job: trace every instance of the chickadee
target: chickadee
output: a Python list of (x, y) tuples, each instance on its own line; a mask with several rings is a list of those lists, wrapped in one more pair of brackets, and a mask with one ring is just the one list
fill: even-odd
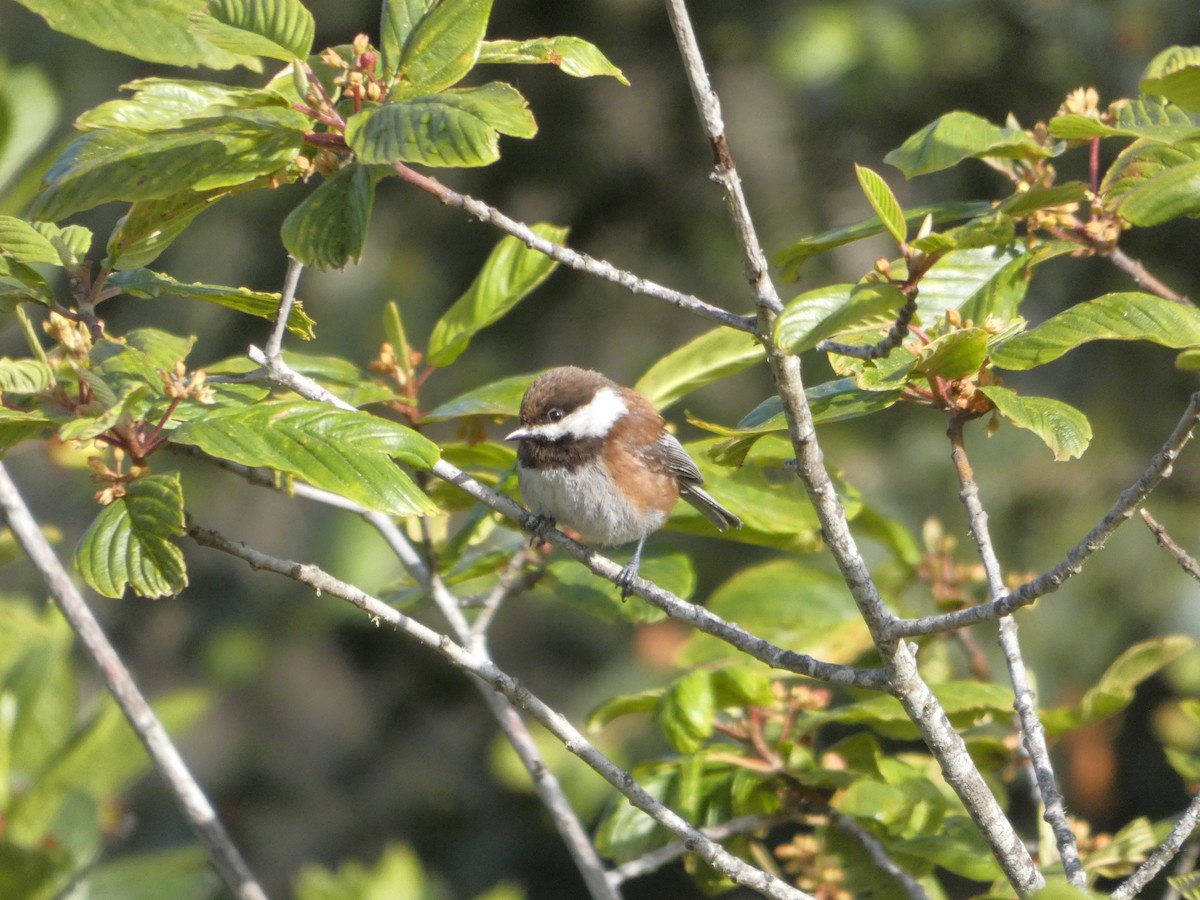
[(624, 598), (639, 570), (641, 550), (647, 537), (665, 523), (677, 499), (681, 496), (720, 530), (742, 527), (743, 522), (702, 489), (703, 475), (676, 438), (664, 429), (662, 418), (646, 398), (597, 372), (569, 366), (550, 369), (535, 380), (524, 395), (520, 409), (520, 427), (505, 438), (518, 441), (518, 470), (521, 493), (530, 510), (542, 517), (568, 525), (588, 541), (605, 547), (637, 542), (637, 549), (617, 580)]

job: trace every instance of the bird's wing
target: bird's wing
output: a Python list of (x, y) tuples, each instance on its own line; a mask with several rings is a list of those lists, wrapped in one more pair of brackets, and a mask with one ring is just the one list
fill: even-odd
[(662, 463), (666, 469), (676, 476), (682, 483), (698, 485), (704, 482), (703, 476), (694, 461), (675, 437), (668, 432), (663, 431), (659, 439), (649, 450), (648, 454)]

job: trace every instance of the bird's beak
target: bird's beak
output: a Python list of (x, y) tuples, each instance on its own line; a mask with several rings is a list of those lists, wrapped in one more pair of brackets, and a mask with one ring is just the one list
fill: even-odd
[(532, 433), (528, 430), (522, 427), (515, 430), (505, 437), (505, 441), (510, 441), (523, 439), (531, 437)]

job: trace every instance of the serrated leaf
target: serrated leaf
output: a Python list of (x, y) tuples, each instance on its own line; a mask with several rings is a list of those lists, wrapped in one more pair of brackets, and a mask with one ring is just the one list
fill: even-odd
[(553, 64), (566, 74), (576, 77), (611, 76), (624, 85), (630, 84), (619, 68), (612, 64), (596, 46), (578, 37), (558, 36), (521, 41), (507, 40), (486, 41), (482, 45), (478, 62), (497, 64)]
[(982, 328), (965, 328), (950, 332), (937, 338), (920, 350), (914, 370), (952, 380), (963, 378), (979, 371), (987, 357), (990, 334)]
[(659, 705), (660, 726), (669, 744), (678, 752), (684, 754), (695, 753), (712, 734), (715, 709), (710, 673), (705, 670), (695, 670), (677, 679), (668, 688)]
[(390, 460), (397, 459), (419, 468), (429, 468), (439, 457), (437, 446), (409, 428), (367, 413), (344, 410), (311, 401), (263, 402), (247, 408), (215, 408), (189, 421), (171, 433), (173, 441), (198, 446), (210, 455), (251, 466), (263, 466), (298, 477), (314, 486), (336, 493), (371, 509), (395, 515), (422, 515), (437, 512), (437, 507), (419, 490), (408, 475)]
[[(155, 299), (162, 296), (176, 296), (183, 299), (199, 300), (265, 319), (275, 319), (280, 299), (280, 293), (252, 291), (248, 289), (204, 284), (184, 284), (166, 275), (146, 269), (135, 269), (131, 271), (116, 273), (108, 279), (107, 285), (119, 287), (129, 295), (143, 299)], [(307, 341), (313, 338), (313, 321), (304, 310), (298, 298), (293, 304), (288, 321), (288, 331)]]
[(59, 257), (59, 264), (69, 269), (75, 269), (80, 265), (90, 250), (93, 236), (91, 231), (84, 226), (76, 225), (61, 227), (51, 222), (33, 222), (34, 229), (51, 242)]
[(1122, 195), (1116, 207), (1121, 217), (1132, 224), (1146, 227), (1159, 224), (1180, 216), (1200, 216), (1200, 160), (1193, 160), (1168, 168), (1155, 176), (1144, 180)]
[(1033, 431), (1051, 450), (1058, 462), (1081, 456), (1090, 442), (1092, 435), (1091, 425), (1082, 412), (1063, 402), (1049, 398), (1024, 396), (1008, 389), (994, 385), (978, 386), (977, 390), (990, 400), (1002, 416), (1016, 426)]
[(34, 216), (54, 221), (113, 200), (134, 201), (168, 197), (184, 190), (204, 190), (241, 184), (288, 167), (302, 146), (308, 119), (291, 109), (263, 107), (252, 116), (227, 116), (192, 121), (178, 128), (141, 133), (111, 128), (88, 132), (76, 139), (44, 176), (45, 187), (30, 209)]
[(342, 268), (350, 262), (359, 260), (364, 246), (375, 194), (375, 186), (381, 174), (377, 168), (351, 163), (323, 182), (289, 213), (283, 224), (281, 233), (284, 244), (290, 254), (305, 264), (322, 269)]
[(968, 158), (997, 157), (1042, 158), (1055, 155), (1052, 151), (1040, 146), (1020, 128), (1010, 126), (998, 126), (976, 115), (961, 111), (955, 111), (944, 115), (911, 136), (898, 148), (889, 152), (884, 158), (885, 162), (898, 168), (909, 178), (947, 169)]
[(509, 85), (494, 82), (481, 87), (449, 90), (438, 94), (410, 98), (352, 115), (347, 122), (346, 141), (364, 163), (386, 165), (397, 161), (412, 162), (438, 167), (470, 167), (487, 165), (499, 159), (499, 135), (529, 138), (536, 134), (537, 126), (522, 95)]
[(169, 539), (184, 532), (183, 497), (177, 472), (167, 475), (153, 475), (134, 480), (125, 486), (125, 494), (104, 508), (81, 539), (76, 551), (76, 563), (82, 577), (98, 593), (111, 598), (120, 598), (129, 586), (138, 596), (155, 598), (179, 593), (188, 584), (182, 553)]
[(1158, 97), (1144, 96), (1129, 102), (1117, 111), (1116, 121), (1110, 125), (1088, 116), (1073, 114), (1053, 117), (1047, 126), (1054, 137), (1072, 140), (1089, 140), (1095, 137), (1129, 137), (1171, 143), (1195, 138), (1200, 132), (1200, 121), (1174, 104), (1166, 104)]
[(259, 56), (290, 62), (294, 59), (306, 60), (312, 49), (315, 27), (312, 15), (298, 0), (209, 0), (205, 11), (193, 13), (190, 19), (193, 33), (220, 48), (240, 56)]
[[(474, 334), (497, 321), (545, 280), (558, 265), (557, 261), (527, 246), (516, 237), (507, 236), (496, 245), (473, 282), (436, 323), (429, 339), (428, 360), (431, 365), (443, 367), (452, 363), (467, 347)], [(569, 229), (545, 223), (537, 223), (532, 228), (539, 236), (560, 244), (566, 237)]]
[(634, 385), (634, 389), (645, 396), (658, 410), (663, 410), (688, 394), (715, 381), (741, 371), (765, 359), (761, 346), (751, 335), (728, 327), (719, 327), (696, 338), (656, 362)]
[(872, 208), (886, 229), (898, 245), (903, 245), (907, 236), (907, 227), (903, 210), (895, 196), (884, 179), (871, 169), (855, 164), (855, 172), (860, 185)]
[(10, 216), (0, 216), (0, 252), (21, 263), (40, 263), (58, 266), (62, 265), (58, 251), (50, 240), (26, 221)]
[(438, 0), (384, 0), (381, 12), (381, 52), (385, 77), (390, 81), (397, 68), (404, 48), (411, 36), (415, 27)]
[(1145, 340), (1175, 349), (1200, 345), (1200, 311), (1194, 307), (1169, 301), (1153, 295), (1137, 292), (1108, 294), (1073, 306), (1036, 327), (1012, 338), (992, 352), (992, 362), (1000, 369), (1025, 370), (1051, 362), (1075, 347), (1094, 340)]
[[(848, 225), (834, 228), (803, 239), (775, 255), (772, 262), (784, 268), (782, 277), (787, 280), (796, 280), (804, 262), (813, 256), (840, 246), (877, 235), (885, 229), (877, 216), (872, 218)], [(933, 223), (937, 225), (987, 214), (994, 210), (993, 203), (974, 201), (970, 202), (955, 202), (914, 208), (909, 210), (905, 217), (906, 227), (918, 226), (928, 216), (932, 216)]]
[(1200, 48), (1194, 47), (1172, 46), (1158, 53), (1148, 65), (1143, 75), (1139, 89), (1145, 93), (1162, 96), (1186, 110), (1200, 111)]
[(1015, 194), (999, 205), (998, 211), (1013, 217), (1023, 217), (1040, 210), (1086, 201), (1089, 188), (1084, 182), (1066, 182), (1049, 187), (1035, 187)]
[(460, 0), (449, 2), (436, 2), (416, 23), (400, 55), (398, 73), (401, 83), (411, 87), (412, 91), (428, 94), (439, 92), (457, 83), (474, 66), (479, 54), (492, 6), (492, 0)]
[(152, 4), (141, 0), (89, 0), (85, 4), (69, 0), (18, 0), (23, 6), (42, 17), (51, 28), (99, 47), (145, 61), (172, 65), (226, 69), (239, 65), (261, 72), (261, 66), (257, 59), (228, 52), (196, 37), (189, 30), (188, 15), (198, 7), (198, 0), (156, 0)]
[(907, 302), (903, 293), (893, 285), (885, 283), (864, 283), (856, 285), (832, 285), (804, 293), (791, 300), (777, 319), (775, 329), (776, 345), (793, 353), (800, 353), (812, 348), (818, 343), (860, 323), (880, 323), (893, 320), (896, 314)]
[(493, 382), (467, 392), (441, 404), (422, 416), (422, 421), (436, 421), (473, 416), (504, 417), (515, 417), (518, 413), (521, 400), (528, 387), (540, 372), (513, 376)]
[(76, 128), (85, 131), (99, 130), (108, 128), (152, 132), (181, 126), (189, 119), (219, 114), (221, 108), (234, 109), (239, 107), (288, 106), (286, 97), (272, 91), (251, 89), (189, 79), (143, 78), (122, 85), (122, 89), (132, 91), (132, 97), (108, 101), (82, 113), (75, 121)]
[(29, 359), (13, 360), (3, 356), (0, 360), (0, 393), (31, 394), (48, 389), (54, 381), (52, 373), (47, 365), (38, 360)]
[(258, 182), (251, 182), (242, 186), (204, 191), (186, 190), (167, 197), (135, 202), (117, 224), (110, 236), (106, 249), (108, 265), (118, 271), (137, 269), (150, 264), (181, 235), (199, 214), (211, 208), (219, 201)]
[(928, 324), (951, 308), (959, 310), (963, 319), (981, 324), (991, 315), (1007, 319), (1013, 317), (1028, 287), (1028, 272), (1032, 259), (1022, 248), (1014, 246), (956, 250), (939, 259), (921, 280), (918, 295), (918, 309), (922, 321)]

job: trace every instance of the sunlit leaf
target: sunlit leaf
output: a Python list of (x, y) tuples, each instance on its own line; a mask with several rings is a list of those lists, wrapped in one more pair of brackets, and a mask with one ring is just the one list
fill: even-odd
[[(449, 2), (442, 1), (428, 6), (419, 20), (408, 14), (413, 26), (411, 34), (404, 43), (397, 70), (402, 85), (411, 86), (412, 91), (427, 94), (436, 93), (454, 85), (474, 66), (479, 54), (492, 6), (492, 0), (460, 0)], [(418, 9), (424, 4), (409, 1), (409, 10)]]
[(209, 900), (218, 890), (220, 881), (203, 848), (197, 846), (147, 853), (127, 854), (111, 861), (103, 862), (90, 869), (63, 900), (158, 900), (167, 896), (175, 900)]
[(799, 353), (812, 348), (822, 340), (833, 337), (846, 329), (861, 323), (879, 324), (892, 321), (907, 299), (896, 286), (885, 283), (864, 283), (856, 285), (833, 285), (813, 290), (800, 295), (789, 302), (776, 321), (775, 338), (777, 345), (794, 353)]
[(170, 540), (184, 531), (182, 491), (177, 473), (167, 475), (153, 475), (134, 480), (125, 486), (125, 494), (103, 509), (81, 539), (76, 552), (76, 563), (81, 575), (94, 590), (107, 597), (120, 598), (129, 586), (139, 596), (153, 598), (177, 594), (188, 584), (181, 551)]
[(1200, 311), (1193, 306), (1172, 302), (1150, 294), (1131, 292), (1109, 294), (1073, 306), (1036, 327), (1012, 338), (992, 352), (992, 362), (1001, 369), (1025, 370), (1051, 362), (1077, 346), (1096, 340), (1145, 340), (1175, 349), (1200, 346)]
[(1166, 104), (1159, 98), (1150, 95), (1132, 100), (1117, 111), (1116, 121), (1111, 124), (1104, 124), (1099, 119), (1077, 114), (1057, 116), (1049, 121), (1049, 130), (1055, 137), (1073, 140), (1088, 140), (1095, 137), (1127, 137), (1166, 142), (1173, 142), (1191, 139), (1200, 134), (1200, 121), (1174, 104)]
[(521, 41), (507, 40), (486, 41), (482, 45), (478, 63), (528, 64), (553, 64), (566, 74), (576, 77), (611, 76), (624, 85), (630, 84), (619, 68), (612, 64), (596, 46), (578, 37), (558, 36)]
[(645, 396), (661, 411), (688, 394), (711, 383), (741, 371), (752, 365), (765, 359), (761, 346), (752, 336), (732, 328), (720, 327), (704, 334), (658, 360), (634, 385), (634, 389)]
[(351, 163), (323, 182), (290, 212), (282, 226), (282, 241), (292, 256), (304, 263), (321, 269), (340, 268), (361, 257), (374, 200), (376, 183), (382, 173), (378, 168)]
[(240, 107), (289, 106), (287, 98), (273, 91), (252, 89), (190, 79), (142, 78), (126, 84), (121, 87), (132, 92), (132, 97), (108, 101), (82, 113), (74, 123), (79, 130), (88, 131), (110, 128), (152, 132), (181, 126), (189, 119), (219, 113), (219, 108), (234, 109)]
[(1200, 159), (1172, 167), (1154, 177), (1145, 180), (1122, 196), (1117, 209), (1122, 218), (1135, 225), (1148, 226), (1160, 224), (1180, 216), (1200, 216)]
[(22, 5), (41, 16), (51, 28), (103, 48), (140, 60), (177, 66), (202, 66), (215, 69), (228, 69), (240, 64), (261, 72), (258, 60), (226, 51), (191, 34), (188, 16), (203, 5), (202, 0), (156, 0), (150, 4), (142, 0), (87, 0), (86, 4), (71, 0), (18, 0)]
[(702, 669), (697, 669), (675, 680), (667, 690), (659, 706), (660, 723), (666, 740), (676, 751), (686, 754), (693, 753), (701, 747), (713, 731), (714, 699), (710, 673)]
[(59, 254), (53, 243), (36, 229), (30, 223), (12, 216), (0, 216), (0, 252), (19, 262), (51, 264), (57, 266), (61, 265)]
[(914, 370), (951, 380), (959, 379), (975, 373), (983, 366), (988, 354), (989, 333), (981, 328), (965, 328), (950, 332), (937, 338), (920, 350)]
[(411, 37), (416, 26), (435, 4), (438, 0), (383, 0), (381, 15), (381, 40), (380, 45), (385, 76), (390, 79), (398, 66), (404, 48)]
[[(154, 299), (164, 296), (175, 296), (184, 299), (204, 301), (265, 319), (274, 319), (279, 307), (280, 294), (276, 293), (252, 291), (248, 289), (202, 284), (184, 284), (166, 275), (145, 269), (135, 269), (110, 276), (107, 284), (121, 289), (130, 295), (144, 299)], [(307, 341), (313, 337), (313, 321), (304, 310), (302, 304), (297, 300), (293, 303), (288, 322), (288, 331)]]
[(10, 124), (0, 145), (0, 193), (7, 193), (6, 208), (16, 209), (14, 202), (24, 203), (17, 192), (9, 190), (14, 177), (34, 159), (59, 123), (59, 101), (55, 87), (38, 65), (30, 64), (8, 66), (0, 79), (0, 117), (6, 117)]
[(905, 243), (907, 229), (903, 209), (884, 179), (871, 169), (855, 164), (855, 171), (860, 185), (872, 208), (886, 229), (899, 246)]
[(586, 726), (589, 731), (597, 731), (616, 719), (627, 715), (647, 713), (655, 710), (664, 693), (663, 689), (653, 689), (634, 694), (622, 695), (606, 700), (587, 715)]
[(171, 434), (175, 442), (196, 445), (211, 455), (250, 466), (265, 466), (300, 478), (314, 486), (336, 493), (369, 508), (395, 515), (431, 514), (438, 509), (391, 459), (395, 458), (419, 468), (429, 468), (438, 458), (438, 446), (410, 429), (379, 417), (309, 401), (264, 402), (246, 408), (230, 407), (213, 409), (179, 427)]
[(150, 264), (180, 236), (199, 214), (211, 208), (219, 201), (246, 187), (240, 186), (236, 188), (222, 188), (206, 191), (186, 190), (164, 198), (139, 201), (132, 204), (127, 214), (120, 219), (110, 236), (106, 251), (108, 264), (118, 271), (136, 269)]
[(1084, 414), (1070, 405), (1051, 398), (1020, 395), (1013, 391), (996, 385), (978, 386), (977, 390), (989, 399), (1003, 417), (1018, 427), (1032, 431), (1049, 447), (1058, 461), (1064, 461), (1081, 456), (1090, 442), (1092, 435), (1091, 426)]
[(1151, 61), (1143, 74), (1140, 88), (1144, 93), (1162, 96), (1186, 110), (1200, 111), (1200, 48), (1194, 47), (1172, 46), (1158, 53)]
[(964, 320), (969, 319), (981, 325), (989, 314), (1009, 318), (1014, 315), (1027, 289), (1029, 256), (1018, 246), (990, 247), (975, 249), (959, 249), (945, 255), (921, 279), (918, 296), (918, 315), (927, 325), (950, 309), (958, 309)]
[[(466, 349), (475, 333), (500, 319), (547, 278), (558, 265), (557, 261), (527, 246), (518, 238), (508, 235), (497, 244), (473, 282), (437, 322), (429, 339), (428, 361), (435, 366), (448, 366)], [(546, 223), (533, 225), (534, 232), (551, 241), (561, 243), (566, 237), (568, 229)]]
[(352, 115), (347, 121), (346, 140), (363, 163), (386, 165), (396, 161), (413, 162), (431, 166), (467, 167), (487, 165), (499, 159), (499, 135), (528, 138), (536, 134), (536, 124), (524, 98), (517, 90), (506, 84), (494, 82), (481, 87), (449, 90), (438, 94), (410, 98)]
[(424, 421), (439, 421), (470, 416), (515, 417), (518, 413), (521, 400), (529, 385), (539, 373), (511, 376), (467, 392), (441, 404), (422, 416)]
[(315, 28), (313, 17), (299, 0), (209, 0), (203, 11), (191, 15), (191, 29), (193, 33), (222, 49), (241, 56), (267, 57), (289, 62), (295, 59), (306, 59), (311, 52)]
[(998, 210), (1010, 216), (1017, 217), (1026, 216), (1036, 211), (1086, 201), (1089, 188), (1087, 184), (1075, 181), (1062, 183), (1049, 187), (1033, 187), (1015, 194), (999, 205)]
[(955, 111), (944, 115), (911, 136), (898, 148), (888, 153), (884, 158), (886, 162), (898, 168), (909, 178), (949, 168), (968, 158), (995, 157), (1041, 158), (1055, 154), (1039, 145), (1023, 130), (1012, 125), (998, 126), (974, 114), (961, 111)]

